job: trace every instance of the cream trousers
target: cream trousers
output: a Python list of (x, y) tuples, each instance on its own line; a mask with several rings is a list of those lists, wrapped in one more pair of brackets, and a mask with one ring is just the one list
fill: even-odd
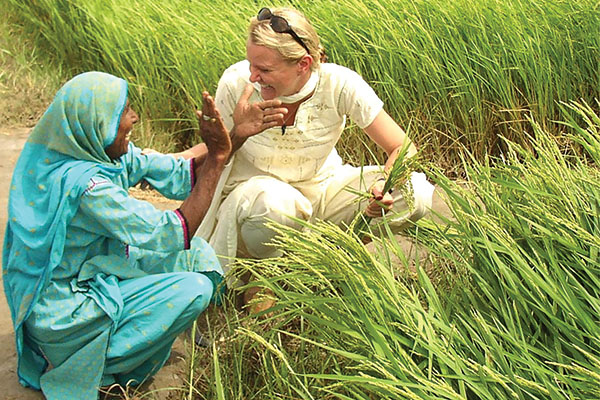
[[(353, 191), (368, 192), (375, 180), (381, 176), (381, 168), (376, 166), (359, 168), (346, 165), (338, 167), (335, 173), (320, 182), (313, 182), (309, 185), (295, 184), (294, 186), (269, 176), (256, 176), (238, 185), (227, 195), (217, 211), (216, 225), (208, 241), (212, 245), (220, 259), (225, 271), (234, 257), (267, 258), (279, 256), (281, 251), (270, 244), (276, 234), (267, 224), (273, 221), (299, 230), (300, 225), (289, 216), (306, 221), (325, 220), (340, 225), (344, 224), (348, 225), (357, 214), (366, 207), (367, 200), (358, 201), (358, 197)], [(388, 222), (393, 229), (399, 230), (410, 221), (415, 221), (424, 216), (431, 208), (434, 187), (430, 184), (423, 173), (413, 173), (411, 179), (413, 194), (412, 202), (407, 202), (400, 190), (393, 191), (394, 204), (391, 212), (387, 214)]]

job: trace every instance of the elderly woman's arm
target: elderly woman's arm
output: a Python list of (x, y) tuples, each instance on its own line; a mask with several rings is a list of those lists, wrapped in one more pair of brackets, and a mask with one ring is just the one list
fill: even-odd
[[(129, 246), (166, 253), (190, 248), (191, 240), (209, 208), (222, 172), (231, 152), (231, 140), (211, 97), (206, 92), (203, 97), (203, 110), (197, 114), (200, 120), (200, 133), (206, 145), (206, 155), (195, 167), (195, 175), (191, 174), (186, 164), (192, 164), (181, 160), (175, 160), (171, 157), (161, 157), (149, 162), (150, 167), (136, 155), (125, 161), (131, 161), (131, 165), (127, 164), (134, 181), (148, 171), (154, 179), (165, 179), (195, 176), (191, 192), (177, 211), (159, 211), (149, 203), (130, 197), (127, 191), (131, 182), (118, 181), (114, 182), (100, 173), (92, 178), (82, 196), (80, 207), (83, 216), (87, 217), (78, 228), (117, 240), (118, 245), (123, 244), (121, 254), (129, 258)], [(186, 182), (180, 182), (174, 186), (186, 187), (189, 192), (190, 185)], [(118, 250), (112, 245), (111, 253), (118, 255)], [(212, 116), (206, 120), (203, 115)], [(168, 175), (173, 170), (176, 175)], [(137, 169), (142, 168), (141, 174)], [(174, 188), (173, 192), (180, 191)]]
[(200, 134), (207, 151), (195, 158), (196, 172), (196, 181), (190, 195), (181, 205), (179, 210), (187, 222), (188, 231), (190, 236), (194, 234), (200, 225), (211, 203), (221, 174), (232, 150), (232, 144), (222, 119), (215, 105), (214, 100), (208, 93), (204, 92), (202, 112), (197, 112), (200, 124)]

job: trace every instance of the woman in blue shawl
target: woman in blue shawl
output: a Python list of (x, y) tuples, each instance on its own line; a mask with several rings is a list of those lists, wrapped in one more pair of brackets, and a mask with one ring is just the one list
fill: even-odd
[[(204, 241), (192, 237), (208, 208), (220, 175), (231, 151), (231, 142), (211, 97), (204, 93), (202, 113), (198, 112), (205, 153), (190, 162), (159, 154), (142, 155), (141, 150), (129, 142), (129, 132), (139, 117), (129, 106), (126, 81), (101, 72), (88, 72), (75, 77), (63, 86), (31, 134), (16, 165), (10, 189), (8, 220), (3, 251), (3, 282), (16, 333), (19, 379), (23, 385), (42, 390), (47, 399), (97, 399), (99, 387), (112, 384), (139, 384), (158, 370), (167, 359), (176, 336), (192, 324), (215, 296), (223, 272), (213, 251)], [(185, 200), (177, 211), (159, 211), (150, 204), (130, 197), (127, 190), (144, 179), (166, 197)]]

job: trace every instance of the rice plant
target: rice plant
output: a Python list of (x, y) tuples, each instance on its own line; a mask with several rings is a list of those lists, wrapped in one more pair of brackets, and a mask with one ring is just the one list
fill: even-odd
[[(586, 105), (571, 103), (567, 107), (581, 118), (565, 122), (573, 145), (592, 151), (584, 154), (560, 146), (532, 119), (533, 150), (508, 141), (504, 160), (494, 164), (470, 160), (465, 167), (469, 178), (465, 186), (438, 175), (437, 179), (448, 194), (455, 219), (442, 226), (424, 220), (408, 232), (428, 251), (436, 264), (454, 265), (455, 275), (439, 286), (422, 265), (416, 264), (416, 280), (411, 283), (401, 277), (403, 266), (391, 264), (385, 253), (368, 251), (357, 236), (327, 223), (307, 224), (302, 232), (280, 227), (279, 245), (286, 253), (279, 259), (238, 261), (237, 273), (251, 273), (256, 277), (252, 284), (271, 288), (278, 304), (259, 318), (234, 314), (227, 338), (237, 348), (219, 365), (226, 398), (374, 399), (591, 399), (600, 396), (600, 329), (599, 228), (600, 171), (587, 158), (593, 158), (600, 135), (599, 117)], [(389, 252), (397, 251), (392, 236), (379, 243)]]
[[(389, 113), (404, 127), (413, 122), (414, 139), (431, 159), (451, 170), (457, 166), (463, 146), (481, 161), (487, 153), (497, 155), (506, 150), (502, 136), (527, 147), (531, 129), (525, 116), (531, 114), (544, 129), (559, 135), (550, 121), (558, 118), (560, 103), (582, 99), (591, 104), (599, 96), (600, 54), (600, 11), (595, 0), (566, 1), (548, 0), (409, 1), (349, 0), (296, 0), (289, 3), (303, 11), (315, 25), (332, 61), (356, 70), (375, 87)], [(144, 116), (143, 129), (137, 139), (139, 145), (168, 150), (195, 142), (193, 108), (199, 103), (201, 90), (214, 91), (220, 74), (228, 65), (245, 57), (245, 32), (248, 20), (259, 8), (254, 1), (236, 2), (235, 7), (224, 1), (87, 0), (41, 0), (33, 2), (5, 0), (9, 14), (34, 39), (39, 49), (50, 55), (62, 65), (66, 75), (91, 69), (99, 69), (127, 78), (132, 85), (132, 102)], [(359, 131), (350, 129), (341, 142), (340, 152), (348, 158), (355, 157), (360, 144)]]
[[(413, 191), (412, 184), (410, 180), (411, 173), (417, 170), (419, 166), (419, 153), (410, 157), (407, 156), (410, 147), (410, 143), (408, 140), (398, 152), (397, 157), (389, 171), (386, 173), (384, 185), (382, 191), (384, 194), (390, 192), (395, 188), (397, 189), (406, 201), (410, 213), (414, 210), (413, 201)], [(354, 234), (367, 237), (374, 235), (369, 228), (372, 218), (362, 211), (356, 217), (350, 227)], [(371, 197), (372, 193), (358, 193), (360, 199), (367, 199)]]

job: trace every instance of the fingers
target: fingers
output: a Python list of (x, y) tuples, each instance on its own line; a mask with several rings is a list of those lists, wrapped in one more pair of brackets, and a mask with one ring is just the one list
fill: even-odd
[(139, 182), (139, 186), (141, 190), (147, 190), (152, 188), (150, 184), (144, 179), (143, 179)]
[(228, 132), (217, 108), (213, 97), (207, 92), (202, 92), (202, 110), (196, 110), (196, 115), (199, 120), (200, 129), (199, 133), (202, 140), (207, 147), (209, 155), (228, 157), (231, 151), (231, 141)]
[(203, 114), (202, 111), (196, 110), (196, 115), (199, 121), (202, 123), (202, 121), (216, 122), (217, 119), (214, 117), (212, 117), (207, 114)]
[(238, 105), (240, 103), (248, 103), (248, 101), (254, 91), (254, 86), (251, 84), (247, 84), (245, 87), (243, 92), (238, 101)]
[(270, 128), (275, 127), (279, 127), (283, 124), (281, 122), (277, 121), (274, 121), (270, 122), (263, 122), (260, 129), (263, 131)]
[(372, 188), (371, 192), (375, 200), (380, 201), (383, 199), (384, 195), (383, 191), (381, 187), (376, 186)]
[(214, 98), (207, 92), (202, 92), (203, 100), (203, 104), (202, 109), (203, 119), (208, 120), (212, 118), (220, 119), (220, 115), (215, 103)]
[(282, 125), (284, 121), (285, 116), (288, 112), (288, 109), (284, 107), (278, 107), (274, 108), (265, 106), (265, 103), (273, 104), (272, 100), (267, 102), (257, 103), (255, 106), (259, 109), (262, 114), (262, 128), (265, 129), (276, 126)]
[(263, 109), (276, 108), (280, 107), (282, 103), (281, 100), (275, 99), (271, 100), (266, 100), (257, 104)]
[(365, 214), (370, 217), (375, 218), (383, 216), (387, 212), (391, 210), (393, 205), (394, 200), (391, 194), (387, 193), (380, 198), (382, 199), (371, 198), (368, 205), (365, 210)]
[(262, 120), (263, 124), (267, 124), (273, 122), (277, 124), (281, 124), (283, 122), (284, 118), (284, 113), (279, 112), (277, 113), (264, 113)]
[[(245, 87), (243, 92), (238, 101), (238, 104), (243, 103), (248, 103), (250, 98), (255, 90), (253, 85), (249, 83)], [(275, 99), (267, 100), (256, 104), (263, 110), (280, 107), (282, 103), (281, 100)]]
[(207, 127), (210, 125), (205, 125), (206, 123), (215, 125), (220, 129), (225, 129), (224, 123), (221, 117), (213, 97), (207, 92), (202, 93), (203, 98), (202, 111), (196, 110), (196, 114), (199, 121), (201, 127)]
[(282, 118), (288, 113), (288, 109), (280, 106), (281, 102), (277, 100), (276, 102), (280, 104), (273, 104), (274, 101), (267, 101), (255, 104), (263, 113), (264, 117), (268, 117), (272, 116), (275, 118)]
[(384, 192), (383, 191), (385, 183), (383, 180), (378, 180), (374, 182), (372, 187), (371, 188), (371, 195), (372, 193), (374, 199), (378, 201), (382, 200), (384, 196)]
[(275, 126), (282, 125), (285, 117), (288, 112), (287, 108), (281, 106), (282, 101), (274, 99), (250, 104), (249, 101), (255, 90), (253, 84), (247, 84), (242, 94), (239, 98), (234, 113), (234, 122), (238, 127), (248, 123), (253, 125), (256, 130), (255, 134)]
[(286, 114), (288, 113), (288, 109), (284, 107), (275, 107), (277, 108), (269, 107), (263, 107), (259, 105), (265, 116), (279, 115), (282, 117)]
[(288, 110), (286, 107), (282, 107), (282, 101), (274, 99), (272, 100), (268, 100), (254, 104), (263, 112), (263, 117), (266, 123), (275, 120), (282, 120), (288, 112)]

